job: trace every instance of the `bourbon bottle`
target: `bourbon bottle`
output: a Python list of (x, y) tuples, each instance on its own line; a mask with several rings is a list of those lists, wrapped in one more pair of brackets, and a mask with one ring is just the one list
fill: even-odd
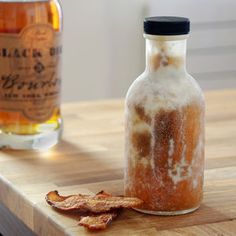
[(61, 64), (62, 44), (61, 40), (62, 28), (62, 13), (60, 5), (57, 0), (0, 0), (0, 148), (23, 149), (44, 149), (49, 148), (57, 144), (60, 138), (62, 130), (62, 120), (60, 110), (61, 72)]
[(125, 134), (125, 153), (126, 159), (125, 182), (125, 195), (133, 197), (137, 197), (143, 200), (145, 204), (137, 210), (145, 213), (161, 215), (178, 215), (188, 213), (197, 209), (201, 204), (203, 193), (204, 159), (204, 124), (205, 104), (203, 94), (197, 83), (193, 78), (186, 70), (186, 42), (190, 28), (190, 23), (187, 18), (177, 17), (151, 17), (144, 20), (144, 36), (146, 39), (146, 69), (143, 74), (136, 79), (129, 89), (126, 100)]

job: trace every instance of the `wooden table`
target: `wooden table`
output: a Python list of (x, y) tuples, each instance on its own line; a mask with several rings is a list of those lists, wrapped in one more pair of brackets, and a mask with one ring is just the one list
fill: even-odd
[[(103, 189), (116, 194), (122, 194), (123, 188), (123, 169), (124, 165), (123, 154), (123, 101), (102, 101), (100, 102), (88, 102), (68, 104), (63, 106), (63, 110), (65, 122), (65, 129), (63, 141), (55, 148), (49, 151), (41, 152), (30, 152), (4, 151), (0, 153), (0, 199), (6, 211), (10, 210), (14, 216), (18, 217), (26, 226), (38, 235), (94, 235), (89, 233), (82, 227), (77, 227), (77, 217), (72, 215), (68, 217), (53, 210), (45, 203), (44, 197), (48, 191), (58, 189), (62, 194), (85, 193), (95, 193)], [(236, 235), (236, 90), (227, 90), (223, 91), (215, 91), (206, 93), (207, 107), (205, 192), (203, 204), (199, 210), (192, 214), (175, 217), (162, 217), (145, 215), (132, 211), (126, 211), (105, 231), (95, 234), (99, 235), (191, 235)], [(11, 230), (17, 230), (15, 235), (19, 235), (20, 230), (12, 222)], [(6, 230), (7, 224), (2, 225), (0, 221), (1, 228)], [(0, 220), (7, 220), (1, 216)]]

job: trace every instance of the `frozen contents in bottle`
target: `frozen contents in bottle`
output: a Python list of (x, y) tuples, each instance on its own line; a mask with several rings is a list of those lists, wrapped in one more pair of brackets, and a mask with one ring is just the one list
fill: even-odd
[(146, 68), (143, 74), (138, 77), (131, 86), (126, 97), (125, 114), (125, 156), (126, 160), (125, 179), (125, 195), (132, 197), (137, 197), (143, 200), (144, 204), (138, 208), (143, 212), (164, 215), (175, 215), (191, 212), (199, 207), (202, 200), (203, 192), (204, 160), (204, 119), (205, 107), (204, 98), (201, 90), (197, 83), (186, 71), (186, 40), (189, 29), (189, 21), (185, 18), (170, 18), (156, 17), (148, 19), (144, 25), (146, 42)]
[(174, 110), (166, 110), (162, 109), (158, 111), (152, 116), (147, 118), (144, 114), (144, 107), (135, 106), (133, 110), (133, 119), (128, 121), (127, 126), (130, 143), (127, 151), (128, 161), (128, 171), (127, 173), (129, 181), (126, 185), (126, 194), (130, 196), (137, 196), (145, 202), (142, 209), (153, 211), (178, 211), (198, 207), (202, 199), (203, 175), (204, 158), (203, 131), (202, 108), (198, 104), (192, 103)]

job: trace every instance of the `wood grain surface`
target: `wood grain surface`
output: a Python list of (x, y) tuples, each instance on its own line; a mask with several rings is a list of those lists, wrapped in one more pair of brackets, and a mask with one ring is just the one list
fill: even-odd
[[(38, 235), (56, 235), (95, 235), (78, 226), (77, 225), (78, 216), (74, 215), (64, 215), (53, 210), (46, 204), (44, 199), (47, 192), (53, 190), (59, 190), (61, 194), (85, 193), (96, 193), (102, 189), (117, 194), (123, 194), (123, 169), (124, 165), (123, 148), (123, 101), (113, 101), (89, 102), (67, 104), (63, 106), (63, 111), (65, 123), (65, 130), (63, 140), (58, 146), (51, 150), (39, 152), (9, 151), (1, 151), (0, 156), (0, 201), (16, 216), (34, 232)], [(94, 234), (98, 235), (200, 235), (236, 235), (236, 90), (225, 90), (206, 93), (207, 108), (206, 141), (206, 161), (204, 201), (200, 209), (192, 214), (173, 217), (162, 217), (146, 215), (129, 210), (123, 212), (113, 224), (106, 230)]]

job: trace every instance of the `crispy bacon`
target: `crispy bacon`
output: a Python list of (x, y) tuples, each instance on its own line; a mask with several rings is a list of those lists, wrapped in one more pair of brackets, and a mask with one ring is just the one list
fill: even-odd
[(131, 208), (139, 206), (143, 203), (140, 199), (136, 198), (120, 197), (115, 197), (108, 193), (104, 192), (105, 191), (100, 192), (94, 196), (86, 195), (78, 194), (80, 195), (60, 196), (57, 191), (53, 191), (53, 192), (48, 193), (46, 197), (46, 201), (52, 206), (57, 209), (65, 211), (75, 211), (75, 210), (83, 212), (101, 213), (108, 212), (115, 209), (126, 208)]
[(99, 215), (84, 216), (80, 218), (79, 225), (82, 226), (83, 226), (90, 230), (102, 230), (107, 228), (107, 227), (112, 221), (114, 219), (118, 216), (118, 211), (114, 211), (114, 212), (107, 213), (103, 213)]
[(56, 191), (53, 191), (49, 192), (46, 196), (46, 200), (49, 205), (53, 205), (53, 202), (61, 202), (70, 197), (74, 195), (67, 196), (63, 196), (59, 195), (58, 191), (54, 190)]

